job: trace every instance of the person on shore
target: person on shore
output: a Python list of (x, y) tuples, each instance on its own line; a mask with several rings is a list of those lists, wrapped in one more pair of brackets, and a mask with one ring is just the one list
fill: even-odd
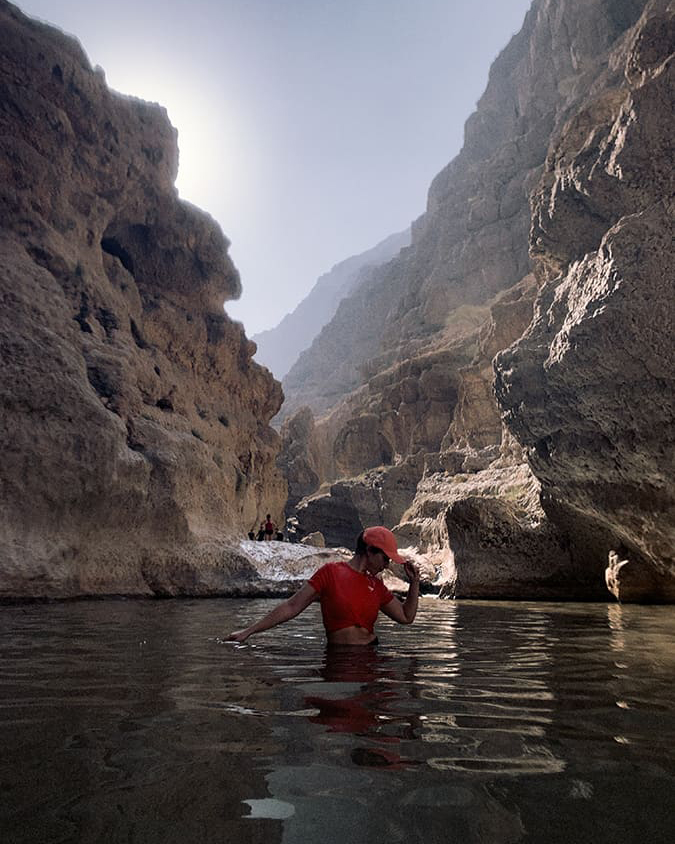
[[(330, 562), (319, 568), (297, 592), (258, 621), (246, 628), (229, 634), (228, 640), (243, 643), (252, 635), (268, 630), (297, 616), (315, 601), (320, 601), (323, 621), (329, 645), (372, 645), (377, 643), (374, 625), (380, 610), (400, 624), (412, 624), (417, 613), (419, 594), (419, 570), (415, 564), (400, 556), (393, 533), (385, 527), (375, 526), (362, 531), (357, 538), (354, 556), (347, 562)], [(402, 602), (388, 590), (379, 577), (391, 560), (404, 566), (409, 585), (407, 597)]]
[(267, 513), (266, 516), (266, 520), (264, 524), (265, 538), (266, 541), (271, 541), (276, 530), (276, 525), (271, 518), (271, 514)]

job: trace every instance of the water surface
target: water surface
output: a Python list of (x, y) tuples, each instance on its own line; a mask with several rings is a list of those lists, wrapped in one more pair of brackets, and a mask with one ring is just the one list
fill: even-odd
[(40, 842), (283, 842), (287, 844), (401, 842), (626, 844), (656, 844), (675, 841), (675, 611), (671, 608), (589, 604), (446, 602), (425, 598), (412, 628), (379, 622), (380, 647), (327, 653), (316, 606), (294, 621), (239, 646), (221, 641), (227, 631), (247, 624), (274, 605), (274, 601), (99, 601), (0, 607), (0, 840), (7, 843)]

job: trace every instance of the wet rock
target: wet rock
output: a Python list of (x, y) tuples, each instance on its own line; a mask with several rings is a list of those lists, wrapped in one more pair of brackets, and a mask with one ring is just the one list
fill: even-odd
[(647, 603), (655, 600), (671, 602), (675, 601), (675, 587), (672, 578), (661, 574), (652, 567), (636, 561), (627, 559), (621, 559), (617, 552), (613, 551), (609, 555), (609, 561), (605, 573), (606, 584), (608, 589), (620, 602), (629, 603)]

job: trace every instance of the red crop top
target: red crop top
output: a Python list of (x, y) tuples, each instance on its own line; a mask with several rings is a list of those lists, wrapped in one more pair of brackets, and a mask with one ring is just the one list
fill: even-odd
[(326, 564), (317, 570), (307, 582), (319, 593), (324, 625), (329, 633), (351, 626), (358, 626), (372, 632), (380, 608), (390, 602), (394, 596), (378, 578), (355, 570), (345, 562), (334, 562)]

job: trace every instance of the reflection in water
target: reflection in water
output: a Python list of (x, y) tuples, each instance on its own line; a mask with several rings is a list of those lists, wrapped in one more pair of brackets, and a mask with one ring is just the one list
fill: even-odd
[[(173, 844), (199, 842), (246, 841), (245, 822), (240, 819), (241, 800), (253, 791), (264, 791), (263, 773), (250, 770), (238, 778), (238, 756), (279, 750), (267, 727), (258, 723), (254, 729), (245, 718), (233, 732), (225, 722), (218, 707), (224, 691), (222, 653), (206, 646), (209, 627), (198, 605), (185, 602), (132, 602), (112, 601), (0, 608), (0, 841), (21, 844), (68, 842), (127, 842)], [(231, 675), (232, 692), (246, 696), (257, 690), (257, 680), (235, 670)], [(272, 842), (280, 823), (257, 821)], [(225, 819), (212, 826), (211, 818)]]
[(508, 638), (495, 639), (489, 652), (477, 643), (476, 631), (470, 626), (456, 624), (452, 662), (445, 664), (442, 655), (431, 656), (420, 675), (421, 683), (420, 695), (429, 702), (420, 739), (433, 751), (441, 751), (441, 755), (427, 755), (427, 764), (437, 770), (467, 770), (486, 773), (514, 774), (533, 773), (556, 773), (564, 770), (564, 762), (544, 740), (553, 709), (553, 694), (548, 685), (552, 646), (555, 638), (551, 635), (547, 615), (514, 614), (510, 621)]
[(294, 622), (239, 648), (216, 639), (224, 627), (243, 626), (269, 608), (266, 602), (222, 601), (107, 602), (0, 608), (0, 841), (45, 842), (277, 842), (313, 844), (344, 839), (353, 842), (545, 842), (549, 844), (659, 844), (674, 839), (670, 803), (675, 782), (674, 637), (675, 615), (671, 608), (560, 604), (449, 603), (425, 599), (413, 627), (380, 624), (381, 647), (325, 651), (318, 612), (309, 611)]
[(305, 699), (308, 706), (316, 707), (318, 711), (309, 717), (310, 722), (326, 726), (329, 733), (342, 732), (360, 736), (368, 741), (367, 745), (355, 746), (350, 750), (350, 759), (357, 765), (369, 767), (390, 767), (401, 768), (419, 763), (401, 756), (398, 747), (403, 739), (414, 739), (418, 733), (419, 719), (416, 714), (390, 710), (389, 705), (399, 701), (402, 687), (414, 680), (415, 658), (394, 661), (374, 648), (327, 648), (321, 674), (324, 681), (319, 688), (320, 695), (310, 694)]
[(619, 604), (615, 604), (607, 606), (607, 615), (609, 628), (612, 634), (610, 641), (612, 649), (618, 653), (622, 652), (625, 647), (623, 612), (623, 607)]
[[(490, 777), (557, 774), (564, 770), (564, 763), (545, 742), (546, 728), (552, 721), (553, 695), (546, 682), (551, 661), (548, 617), (527, 615), (511, 620), (508, 637), (491, 641), (493, 651), (486, 650), (472, 625), (462, 625), (459, 605), (444, 605), (441, 613), (421, 618), (412, 649), (405, 649), (405, 635), (396, 636), (395, 647), (327, 649), (316, 678), (299, 677), (293, 688), (302, 696), (302, 705), (313, 711), (303, 723), (294, 724), (287, 743), (295, 749), (308, 744), (313, 749), (305, 764), (297, 752), (276, 761), (266, 779), (273, 798), (294, 805), (293, 815), (284, 822), (284, 844), (340, 840), (446, 840), (450, 816), (462, 842), (516, 842), (522, 839), (523, 828), (519, 813), (501, 802), (491, 786)], [(418, 818), (414, 831), (410, 827), (411, 818)], [(299, 706), (289, 697), (287, 706)], [(317, 817), (330, 820), (317, 825)]]

